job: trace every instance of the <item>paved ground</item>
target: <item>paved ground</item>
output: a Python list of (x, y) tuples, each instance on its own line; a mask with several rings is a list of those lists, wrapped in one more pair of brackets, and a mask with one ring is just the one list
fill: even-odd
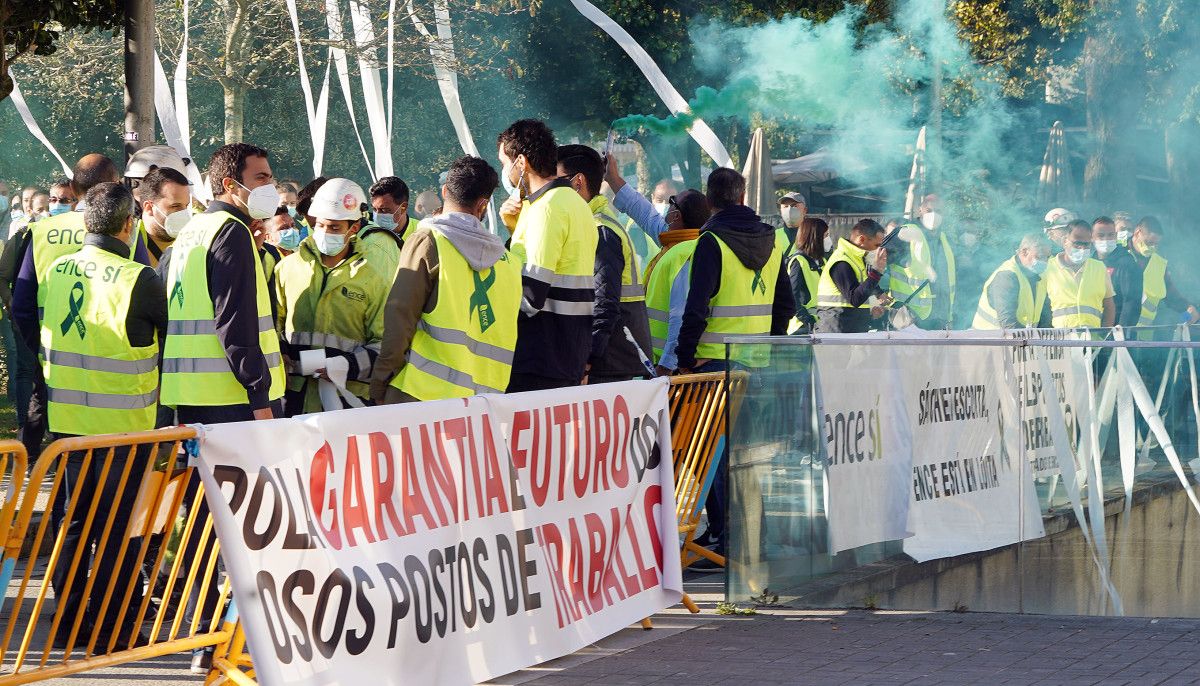
[[(587, 684), (609, 686), (680, 683), (690, 686), (749, 684), (756, 686), (858, 684), (1046, 684), (1075, 685), (1098, 684), (1200, 684), (1200, 620), (1044, 617), (1000, 614), (839, 611), (804, 611), (781, 608), (760, 609), (754, 616), (720, 616), (713, 613), (720, 596), (720, 576), (707, 576), (690, 581), (688, 587), (705, 612), (695, 617), (678, 607), (655, 617), (655, 630), (628, 629), (572, 655), (489, 682), (495, 686), (573, 686)], [(138, 684), (200, 684), (200, 678), (188, 676), (186, 656), (176, 656), (48, 682), (62, 686), (92, 683), (119, 686)]]

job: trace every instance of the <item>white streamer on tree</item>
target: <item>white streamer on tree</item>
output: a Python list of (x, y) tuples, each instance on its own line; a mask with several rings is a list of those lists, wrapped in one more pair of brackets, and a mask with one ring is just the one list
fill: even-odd
[[(379, 70), (372, 65), (376, 36), (365, 0), (348, 0), (355, 42), (359, 51), (357, 61), (362, 87), (365, 107), (374, 150), (375, 174), (379, 177), (392, 176), (394, 167), (389, 133), (391, 125), (385, 110)], [(393, 66), (390, 53), (387, 67), (390, 76)], [(367, 59), (367, 52), (370, 51), (372, 59)]]
[(344, 49), (338, 46), (342, 44), (344, 39), (341, 14), (337, 0), (326, 0), (326, 17), (330, 40), (333, 45), (331, 52), (332, 59), (348, 111), (351, 127), (353, 129), (369, 173), (373, 181), (378, 179), (374, 166), (363, 142), (357, 123), (350, 84), (347, 60)]
[(327, 55), (326, 68), (319, 97), (315, 104), (301, 44), (300, 32), (296, 0), (287, 0), (287, 5), (292, 25), (303, 94), (305, 99), (306, 111), (313, 150), (313, 162), (314, 178), (321, 175), (326, 137), (329, 93), (329, 74), (331, 61)]
[[(156, 50), (154, 54), (155, 73), (154, 96), (155, 110), (167, 144), (173, 148), (184, 158), (191, 159), (189, 142), (185, 136), (177, 108), (180, 98), (172, 99), (172, 94), (163, 65)], [(207, 200), (209, 195), (208, 190), (204, 185), (198, 168), (194, 162), (185, 167), (186, 175), (193, 188), (193, 193), (202, 199)], [(185, 93), (183, 100), (185, 107), (187, 102)]]
[(13, 85), (11, 99), (25, 125), (32, 135), (40, 141), (60, 164), (67, 178), (73, 178), (72, 168), (67, 164), (54, 146), (49, 141), (34, 118), (21, 92), (15, 77), (10, 69), (8, 73)]
[[(586, 18), (610, 36), (633, 60), (657, 94), (672, 113), (677, 115), (689, 111), (688, 103), (673, 86), (659, 67), (648, 54), (626, 30), (587, 0), (570, 0), (576, 9)], [(697, 118), (689, 129), (689, 134), (714, 161), (718, 166), (732, 168), (733, 164), (728, 152), (716, 135), (703, 120)]]

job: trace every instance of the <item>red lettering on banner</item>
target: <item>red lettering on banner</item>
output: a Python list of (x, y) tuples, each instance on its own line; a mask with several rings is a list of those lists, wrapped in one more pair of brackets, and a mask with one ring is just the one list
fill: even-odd
[[(508, 503), (505, 492), (505, 479), (499, 463), (499, 457), (492, 437), (490, 422), (485, 414), (483, 421), (483, 445), (486, 492), (487, 516), (509, 512)], [(516, 489), (516, 480), (511, 480), (511, 487)], [(514, 500), (517, 498), (514, 492)]]
[[(438, 432), (441, 422), (435, 422), (432, 431), (428, 424), (419, 426), (423, 456), (422, 461), (425, 479), (426, 495), (432, 504), (440, 526), (446, 526), (452, 521), (458, 521), (458, 501), (457, 490), (442, 441), (436, 441), (436, 450), (430, 433)], [(447, 509), (443, 505), (443, 499), (449, 507), (450, 519), (447, 515)]]
[(632, 505), (627, 508), (626, 515), (625, 526), (629, 541), (631, 546), (638, 575), (643, 588), (650, 588), (656, 585), (658, 582), (654, 567), (644, 564), (640, 546), (637, 539), (637, 534), (634, 528), (634, 523), (631, 515)]
[(562, 502), (565, 497), (565, 481), (567, 473), (565, 466), (567, 456), (574, 453), (567, 448), (568, 442), (568, 427), (572, 422), (573, 413), (571, 405), (558, 405), (553, 407), (553, 425), (558, 428), (557, 456), (552, 459), (558, 463), (558, 501)]
[(611, 441), (613, 460), (612, 466), (614, 482), (621, 488), (625, 487), (629, 481), (629, 468), (627, 464), (630, 441), (631, 422), (627, 405), (623, 396), (617, 395), (613, 404), (612, 420), (610, 425), (612, 429), (612, 437)]
[(348, 546), (356, 546), (354, 532), (356, 528), (363, 530), (365, 538), (372, 543), (376, 540), (370, 527), (367, 502), (362, 486), (361, 469), (358, 456), (357, 441), (350, 437), (347, 446), (347, 452), (343, 477), (342, 500), (342, 521)]
[[(325, 442), (321, 448), (315, 453), (311, 462), (309, 477), (309, 492), (318, 524), (332, 548), (338, 551), (341, 547), (341, 538), (338, 521), (336, 491), (326, 487), (327, 477), (334, 473), (333, 454), (329, 443)], [(331, 523), (327, 528), (324, 521), (324, 513), (328, 513)]]
[[(605, 602), (610, 605), (626, 598), (626, 594), (620, 583), (616, 572), (616, 568), (620, 561), (619, 552), (620, 519), (618, 507), (610, 508), (611, 528), (608, 535), (610, 543), (609, 550), (609, 558), (605, 566), (601, 584), (601, 591)], [(615, 601), (609, 591), (615, 591), (617, 596)]]
[[(467, 484), (467, 472), (469, 467), (473, 488), (475, 507), (475, 517), (486, 517), (483, 496), (483, 486), (481, 482), (481, 468), (473, 424), (470, 420), (466, 420), (465, 440), (458, 441), (462, 466), (462, 473), (464, 494), (462, 512), (464, 521), (470, 519), (470, 508), (465, 491), (469, 488)], [(486, 414), (483, 419), (486, 428)], [(463, 446), (465, 442), (466, 448), (465, 452)]]
[(375, 524), (380, 540), (388, 540), (387, 523), (390, 523), (396, 536), (403, 536), (407, 534), (396, 512), (393, 497), (396, 470), (390, 441), (386, 435), (380, 432), (371, 432), (369, 438), (374, 501)]
[(413, 534), (416, 530), (415, 519), (419, 516), (425, 520), (427, 530), (433, 530), (439, 527), (424, 498), (415, 461), (417, 457), (414, 452), (409, 428), (405, 427), (400, 430), (401, 452), (400, 458), (401, 464), (401, 491), (403, 499), (402, 508), (406, 530)]
[(597, 514), (589, 512), (584, 515), (584, 519), (588, 544), (588, 560), (587, 575), (584, 581), (589, 601), (595, 612), (605, 606), (602, 590), (603, 578), (609, 565), (608, 552), (603, 520)]
[[(591, 442), (592, 436), (592, 427), (590, 419), (589, 405), (584, 402), (582, 413), (582, 424), (586, 435), (582, 443), (582, 450), (576, 450), (570, 453), (574, 458), (573, 481), (575, 498), (580, 499), (586, 495), (589, 478), (589, 466), (588, 456), (593, 454)], [(572, 406), (573, 414), (575, 414), (574, 406)]]
[(547, 573), (555, 603), (559, 629), (581, 618), (571, 601), (564, 584), (564, 564), (566, 560), (566, 552), (563, 547), (562, 537), (556, 525), (547, 522), (536, 529), (539, 543), (543, 550), (547, 563)]
[(542, 419), (535, 413), (534, 418), (530, 465), (529, 469), (531, 477), (532, 493), (536, 505), (540, 507), (546, 503), (551, 481), (551, 471), (553, 459), (548, 448), (543, 445), (543, 437), (546, 443), (550, 443), (550, 408), (545, 408), (544, 413), (544, 427)]
[(662, 504), (662, 488), (657, 485), (649, 485), (643, 497), (643, 506), (649, 532), (649, 538), (655, 557), (658, 569), (661, 575), (663, 569), (663, 554), (661, 538), (658, 526), (658, 522), (654, 509)]
[(569, 587), (571, 592), (573, 608), (577, 609), (582, 608), (582, 612), (575, 614), (589, 615), (593, 613), (587, 594), (584, 581), (586, 575), (585, 564), (585, 555), (578, 528), (576, 518), (568, 519), (569, 542)]

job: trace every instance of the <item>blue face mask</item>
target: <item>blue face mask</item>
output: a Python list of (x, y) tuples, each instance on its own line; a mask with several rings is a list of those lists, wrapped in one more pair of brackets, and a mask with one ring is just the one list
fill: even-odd
[(279, 231), (279, 241), (278, 246), (285, 250), (294, 251), (299, 247), (301, 240), (300, 231), (296, 228), (289, 228)]
[(397, 225), (395, 218), (392, 214), (377, 213), (375, 217), (375, 223), (382, 228), (394, 232)]
[(49, 206), (49, 216), (56, 216), (71, 211), (71, 205), (64, 203), (51, 203)]

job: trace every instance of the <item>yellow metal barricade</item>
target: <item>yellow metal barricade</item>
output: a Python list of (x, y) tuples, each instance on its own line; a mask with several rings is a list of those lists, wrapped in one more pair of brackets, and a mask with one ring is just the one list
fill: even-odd
[[(0, 686), (21, 684), (229, 642), (234, 629), (220, 622), (230, 589), (218, 579), (218, 548), (199, 480), (183, 459), (183, 443), (197, 435), (192, 428), (180, 427), (149, 432), (60, 439), (49, 446), (34, 465), (18, 505), (10, 495), (0, 512), (0, 539), (6, 542), (4, 560), (13, 570), (0, 615)], [(0, 442), (0, 466), (14, 465), (13, 485), (26, 471), (23, 448)]]

